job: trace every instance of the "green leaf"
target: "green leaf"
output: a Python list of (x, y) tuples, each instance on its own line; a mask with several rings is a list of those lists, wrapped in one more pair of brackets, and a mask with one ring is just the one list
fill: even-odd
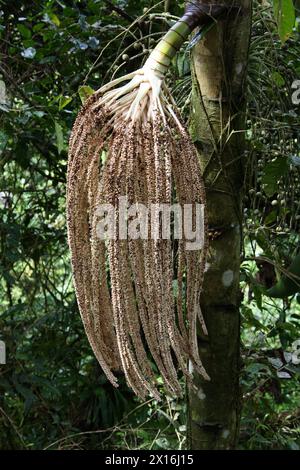
[(267, 296), (278, 298), (284, 298), (289, 296), (294, 295), (300, 291), (299, 279), (300, 275), (300, 254), (298, 254), (293, 260), (291, 264), (288, 268), (289, 276), (283, 275), (281, 277), (275, 286), (271, 287), (267, 292)]
[(279, 72), (275, 71), (271, 74), (271, 76), (276, 85), (280, 88), (284, 86), (285, 84), (285, 80), (284, 78)]
[(72, 101), (72, 97), (66, 97), (61, 95), (59, 99), (59, 111), (60, 111), (64, 108)]
[(52, 22), (53, 23), (57, 26), (59, 27), (60, 25), (60, 21), (56, 14), (52, 13), (51, 14), (50, 12), (49, 17)]
[(45, 24), (43, 23), (38, 23), (33, 26), (33, 30), (34, 32), (38, 32), (42, 30), (44, 28)]
[(56, 121), (55, 124), (56, 141), (57, 143), (58, 153), (60, 154), (63, 149), (64, 142), (63, 141), (63, 133), (61, 125)]
[(273, 0), (273, 5), (278, 28), (278, 32), (281, 40), (284, 43), (291, 35), (293, 31), (295, 24), (295, 9), (293, 4), (293, 0)]
[(288, 168), (288, 162), (286, 158), (282, 157), (278, 157), (273, 161), (266, 165), (263, 172), (262, 183), (264, 185), (264, 189), (267, 196), (271, 197), (277, 191), (278, 187), (278, 183), (281, 177), (287, 172)]
[[(262, 250), (267, 251), (269, 246), (269, 242), (264, 233), (260, 232), (259, 232), (255, 234), (255, 239), (259, 246)], [(276, 214), (275, 217), (276, 219)]]
[(266, 216), (264, 221), (265, 225), (267, 225), (271, 224), (275, 222), (277, 218), (277, 212), (273, 210), (274, 211), (272, 211)]
[(31, 37), (31, 32), (27, 27), (22, 24), (18, 24), (17, 27), (18, 30), (24, 39), (30, 39)]
[(79, 95), (82, 102), (83, 104), (94, 92), (94, 91), (91, 87), (87, 86), (81, 86), (78, 90)]

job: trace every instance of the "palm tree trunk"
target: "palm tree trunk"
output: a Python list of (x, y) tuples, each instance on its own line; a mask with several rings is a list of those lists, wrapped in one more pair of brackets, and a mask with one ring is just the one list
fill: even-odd
[(240, 409), (239, 371), (240, 367), (240, 326), (239, 305), (240, 301), (239, 280), (242, 217), (241, 208), (245, 143), (243, 130), (245, 129), (244, 97), (251, 23), (251, 0), (222, 1), (211, 0), (204, 3), (238, 5), (242, 8), (239, 13), (234, 9), (201, 41), (194, 47), (193, 58), (193, 92), (190, 128), (192, 137), (198, 149), (202, 170), (205, 178), (210, 235), (210, 251), (201, 300), (201, 305), (209, 333), (208, 338), (199, 334), (199, 348), (207, 371), (211, 378), (211, 382), (205, 382), (197, 376), (198, 390), (188, 389), (188, 436), (190, 449), (230, 449), (236, 446), (239, 431)]

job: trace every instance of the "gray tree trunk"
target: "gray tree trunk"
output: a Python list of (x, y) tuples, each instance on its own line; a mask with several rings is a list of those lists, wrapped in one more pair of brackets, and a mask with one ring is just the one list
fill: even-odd
[(241, 239), (241, 191), (243, 183), (243, 167), (245, 144), (244, 140), (245, 118), (244, 110), (245, 98), (245, 80), (247, 68), (252, 6), (251, 0), (213, 0), (205, 3), (222, 3), (239, 5), (242, 11), (237, 15), (232, 11), (227, 18), (219, 22), (207, 36), (195, 46), (192, 59), (193, 65), (193, 93), (190, 128), (192, 137), (197, 147), (206, 185), (208, 218), (211, 237), (208, 263), (201, 300), (201, 305), (209, 333), (208, 338), (199, 334), (199, 348), (207, 371), (211, 378), (211, 382), (205, 382), (199, 377), (195, 378), (199, 386), (199, 391), (188, 390), (188, 437), (190, 449), (230, 449), (236, 446), (239, 432), (240, 410), (239, 374), (240, 362), (240, 325), (239, 306), (240, 302), (239, 279)]

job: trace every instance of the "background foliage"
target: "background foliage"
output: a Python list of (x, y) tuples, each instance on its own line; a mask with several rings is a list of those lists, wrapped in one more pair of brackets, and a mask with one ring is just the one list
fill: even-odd
[[(164, 13), (165, 9), (176, 16), (181, 12), (177, 2), (115, 1), (48, 0), (39, 2), (0, 1), (1, 62), (0, 67), (0, 108), (1, 116), (0, 139), (0, 299), (0, 339), (7, 343), (7, 365), (0, 365), (0, 449), (185, 448), (185, 402), (167, 398), (162, 404), (151, 400), (141, 405), (123, 383), (116, 391), (107, 382), (92, 354), (83, 330), (72, 287), (65, 227), (65, 180), (68, 136), (75, 116), (85, 95), (113, 76), (138, 67), (153, 45), (175, 18)], [(300, 449), (299, 367), (291, 362), (292, 343), (299, 338), (300, 305), (298, 295), (283, 299), (270, 299), (265, 290), (276, 282), (276, 277), (287, 267), (299, 249), (300, 202), (299, 106), (292, 103), (292, 83), (300, 76), (299, 15), (290, 1), (274, 0), (274, 5), (264, 0), (255, 2), (253, 33), (249, 64), (246, 155), (244, 247), (241, 277), (242, 307), (242, 372), (243, 410), (240, 447), (254, 449)], [(183, 113), (188, 117), (190, 101), (189, 53), (184, 49), (177, 57), (170, 72), (170, 82)]]

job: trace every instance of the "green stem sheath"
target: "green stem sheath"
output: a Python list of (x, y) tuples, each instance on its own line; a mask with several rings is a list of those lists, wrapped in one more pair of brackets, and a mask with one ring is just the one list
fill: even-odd
[(149, 57), (146, 63), (146, 67), (153, 71), (159, 76), (163, 77), (168, 69), (173, 58), (194, 28), (198, 26), (202, 27), (202, 32), (201, 37), (207, 33), (220, 17), (228, 11), (228, 6), (223, 4), (205, 4), (200, 1), (196, 2), (188, 1), (186, 5), (185, 13), (165, 35), (152, 52)]
[(149, 67), (151, 69), (161, 75), (164, 76), (170, 65), (171, 61), (184, 42), (185, 42), (192, 30), (190, 26), (185, 19), (185, 15), (177, 22), (176, 22), (160, 41), (150, 55), (146, 63)]

